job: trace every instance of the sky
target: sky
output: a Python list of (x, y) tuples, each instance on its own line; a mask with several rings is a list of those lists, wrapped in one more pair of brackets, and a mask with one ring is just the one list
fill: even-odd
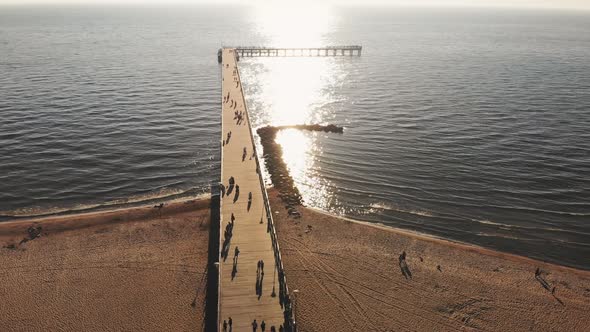
[[(579, 9), (590, 10), (590, 0), (316, 0), (315, 3), (320, 2), (331, 4), (350, 5), (391, 5), (414, 6), (459, 6), (463, 7), (467, 6), (480, 7), (513, 7), (536, 8), (552, 8)], [(6, 4), (10, 5), (27, 4), (126, 4), (148, 5), (159, 4), (165, 5), (178, 4), (210, 4), (231, 3), (260, 5), (266, 2), (272, 2), (275, 6), (277, 3), (289, 1), (292, 2), (296, 0), (276, 0), (272, 1), (268, 0), (0, 0), (0, 5)]]

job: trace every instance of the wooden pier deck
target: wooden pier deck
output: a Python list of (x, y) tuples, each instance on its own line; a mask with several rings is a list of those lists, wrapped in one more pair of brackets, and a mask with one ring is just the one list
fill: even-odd
[[(271, 235), (268, 231), (267, 214), (264, 203), (265, 193), (257, 169), (257, 160), (253, 155), (254, 145), (236, 60), (236, 53), (234, 49), (222, 49), (222, 147), (221, 180), (225, 188), (222, 192), (221, 211), (220, 250), (223, 251), (225, 239), (224, 233), (233, 213), (235, 219), (228, 246), (227, 257), (220, 257), (219, 316), (219, 330), (223, 331), (223, 321), (232, 318), (233, 331), (252, 331), (252, 323), (256, 318), (259, 332), (261, 322), (265, 320), (267, 332), (274, 325), (277, 331), (285, 319), (279, 300), (279, 275), (272, 270), (276, 266)], [(262, 280), (261, 294), (257, 295), (257, 279), (263, 274), (258, 274), (257, 263), (261, 259), (264, 263), (264, 274)], [(239, 186), (239, 196), (235, 197), (236, 187), (228, 196), (230, 176), (234, 178), (236, 186)], [(239, 250), (236, 268), (238, 272), (234, 272), (234, 255), (236, 246)], [(243, 120), (239, 123), (235, 116), (235, 111), (243, 113)], [(276, 288), (276, 296), (272, 298), (273, 286), (273, 277)], [(251, 205), (248, 209), (249, 192), (252, 196)], [(232, 134), (228, 141), (228, 133)]]

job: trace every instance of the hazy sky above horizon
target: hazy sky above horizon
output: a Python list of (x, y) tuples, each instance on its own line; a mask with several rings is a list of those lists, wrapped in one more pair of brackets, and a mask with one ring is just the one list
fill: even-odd
[[(328, 4), (355, 5), (391, 5), (414, 6), (466, 6), (509, 7), (549, 8), (590, 9), (590, 0), (317, 0), (311, 2), (316, 4), (319, 2)], [(13, 5), (24, 4), (134, 4), (139, 5), (143, 4), (147, 5), (160, 4), (164, 5), (181, 4), (209, 4), (232, 3), (255, 5), (263, 5), (266, 3), (271, 3), (276, 6), (282, 2), (294, 4), (293, 3), (304, 5), (304, 1), (288, 0), (277, 0), (273, 1), (265, 0), (0, 0), (0, 5), (7, 4)]]

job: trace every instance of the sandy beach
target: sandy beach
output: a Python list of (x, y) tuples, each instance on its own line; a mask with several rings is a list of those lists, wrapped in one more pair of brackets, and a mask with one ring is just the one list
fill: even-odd
[[(347, 220), (300, 206), (301, 219), (289, 217), (276, 190), (269, 190), (270, 197), (290, 289), (299, 291), (294, 303), (300, 331), (446, 331), (469, 330), (504, 331), (583, 331), (590, 323), (590, 272), (544, 263), (530, 259), (385, 227)], [(203, 331), (209, 220), (209, 200), (167, 203), (162, 209), (146, 207), (0, 224), (0, 272), (2, 276), (0, 322), (3, 331), (109, 331), (132, 330), (155, 331)], [(30, 226), (41, 227), (40, 236), (20, 244)], [(541, 280), (545, 281), (549, 289), (543, 287)], [(540, 276), (534, 276), (538, 267)], [(400, 256), (405, 251), (403, 263)]]
[[(350, 221), (300, 206), (301, 219), (289, 218), (276, 192), (270, 191), (270, 197), (290, 290), (299, 290), (295, 308), (300, 331), (447, 331), (470, 330), (499, 331), (585, 331), (590, 324), (590, 272), (544, 263), (526, 258), (380, 226)], [(408, 269), (411, 276), (405, 277), (400, 266)], [(400, 264), (400, 255), (405, 251), (405, 263)], [(546, 281), (550, 290), (544, 289), (540, 280)], [(537, 266), (542, 274), (535, 277)]]
[[(202, 331), (206, 280), (205, 271), (207, 260), (209, 217), (209, 199), (166, 204), (162, 209), (147, 207), (82, 215), (47, 218), (33, 222), (21, 221), (0, 224), (0, 331)], [(20, 244), (21, 239), (30, 237), (27, 230), (30, 226), (41, 227), (41, 236)]]

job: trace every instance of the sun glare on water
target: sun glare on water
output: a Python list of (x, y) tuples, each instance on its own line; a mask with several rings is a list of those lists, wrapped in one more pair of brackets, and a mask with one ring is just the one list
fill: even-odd
[[(343, 78), (337, 60), (331, 57), (320, 57), (296, 56), (294, 57), (267, 57), (256, 60), (257, 68), (253, 78), (257, 81), (260, 88), (255, 97), (261, 106), (259, 110), (265, 123), (274, 126), (302, 124), (324, 124), (333, 120), (334, 88)], [(273, 2), (257, 6), (253, 13), (252, 20), (256, 32), (268, 47), (307, 48), (334, 45), (329, 36), (337, 22), (330, 7), (323, 4), (300, 2), (287, 3), (283, 2)], [(325, 208), (329, 206), (329, 183), (318, 176), (319, 165), (317, 159), (323, 152), (318, 142), (320, 133), (303, 132), (295, 129), (287, 129), (278, 133), (276, 139), (283, 149), (283, 158), (306, 203), (316, 207)]]
[(334, 16), (330, 7), (324, 4), (303, 1), (299, 2), (291, 2), (277, 1), (275, 2), (266, 2), (257, 6), (254, 10), (254, 20), (258, 33), (266, 37), (268, 46), (279, 47), (311, 47), (322, 46), (325, 44), (324, 35), (331, 30), (334, 20)]

